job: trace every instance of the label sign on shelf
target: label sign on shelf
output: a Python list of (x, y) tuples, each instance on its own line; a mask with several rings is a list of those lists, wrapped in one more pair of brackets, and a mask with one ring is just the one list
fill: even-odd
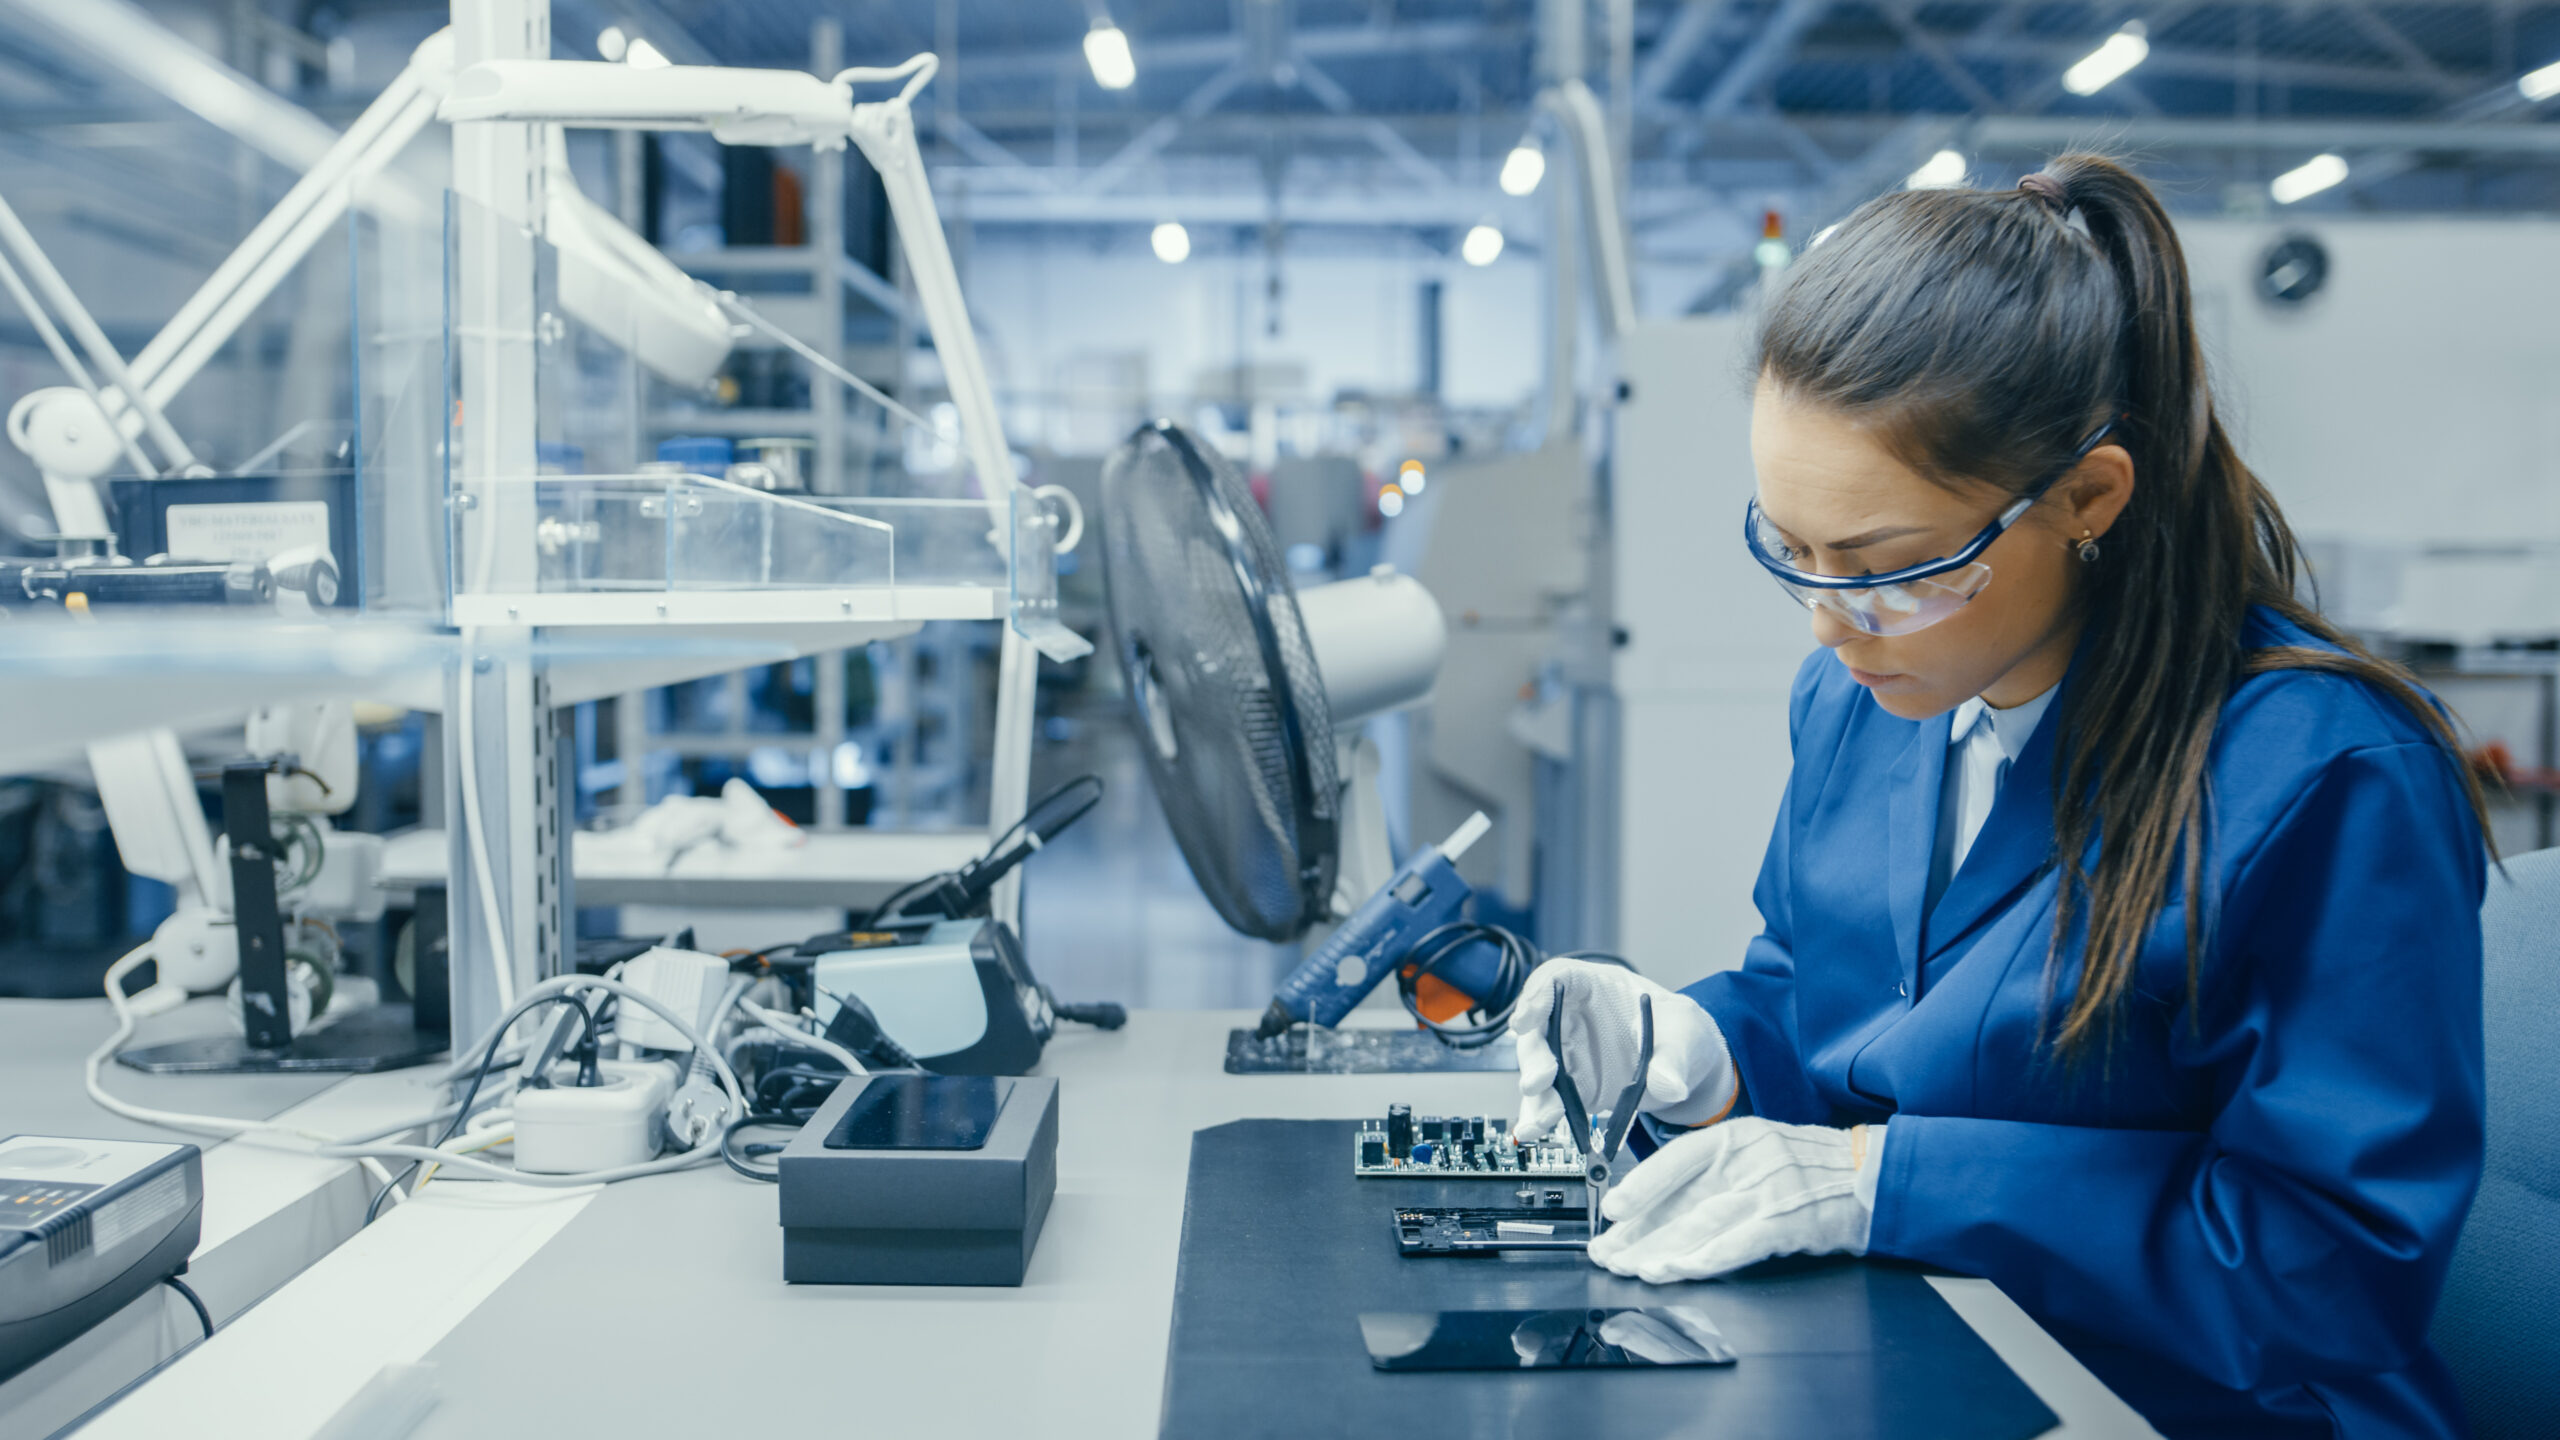
[(170, 504), (165, 511), (166, 551), (194, 559), (233, 561), (264, 561), (291, 548), (309, 545), (330, 546), (330, 508), (325, 501), (296, 501)]

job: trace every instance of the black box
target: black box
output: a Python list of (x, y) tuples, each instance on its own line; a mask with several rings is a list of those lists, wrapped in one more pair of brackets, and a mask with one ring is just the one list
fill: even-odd
[(846, 1080), (779, 1156), (779, 1213), (784, 1232), (784, 1279), (795, 1284), (1020, 1285), (1056, 1191), (1057, 1082), (1046, 1078), (998, 1078), (998, 1113), (982, 1147), (968, 1150), (828, 1149), (825, 1143), (866, 1086), (905, 1077), (878, 1076)]
[(117, 514), (119, 552), (138, 561), (164, 553), (191, 560), (268, 560), (286, 535), (306, 544), (322, 538), (315, 529), (325, 526), (325, 540), (340, 576), (336, 597), (324, 603), (337, 608), (362, 608), (369, 578), (364, 523), (356, 479), (352, 471), (315, 474), (185, 477), (116, 480), (110, 485)]

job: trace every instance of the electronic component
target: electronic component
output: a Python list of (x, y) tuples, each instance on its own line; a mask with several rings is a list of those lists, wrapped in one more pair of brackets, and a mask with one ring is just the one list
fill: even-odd
[(927, 1285), (1020, 1285), (1056, 1190), (1057, 1080), (875, 1074), (845, 1080), (783, 1150), (777, 1161), (784, 1278), (793, 1283)]
[(1355, 1176), (1463, 1179), (1584, 1178), (1579, 1152), (1559, 1137), (1518, 1146), (1510, 1138), (1508, 1121), (1492, 1117), (1414, 1116), (1409, 1105), (1392, 1105), (1383, 1121), (1363, 1121), (1354, 1141)]
[(200, 1151), (192, 1145), (18, 1135), (0, 1141), (0, 1380), (16, 1374), (184, 1268), (200, 1236), (203, 1194)]
[(1258, 1038), (1250, 1027), (1230, 1030), (1223, 1067), (1228, 1074), (1348, 1074), (1516, 1071), (1514, 1047), (1503, 1044), (1458, 1048), (1425, 1029), (1353, 1027), (1338, 1030), (1300, 1024), (1273, 1038)]
[(1587, 1217), (1562, 1202), (1563, 1192), (1553, 1191), (1557, 1203), (1501, 1207), (1397, 1207), (1392, 1216), (1399, 1252), (1407, 1257), (1488, 1254), (1510, 1251), (1581, 1251), (1591, 1238)]
[(860, 1001), (879, 1031), (928, 1070), (946, 1074), (981, 1075), (1022, 1074), (1036, 1065), (1058, 1019), (1049, 994), (1030, 972), (1012, 928), (1000, 921), (972, 918), (893, 926), (902, 943), (820, 951), (804, 942), (801, 953), (813, 956), (811, 971), (817, 1017), (831, 1024), (844, 1000)]

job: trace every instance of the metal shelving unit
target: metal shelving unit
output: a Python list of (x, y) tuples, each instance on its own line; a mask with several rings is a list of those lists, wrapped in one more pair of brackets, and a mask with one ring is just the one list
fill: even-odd
[[(845, 213), (846, 156), (812, 154), (806, 190), (806, 244), (792, 246), (725, 246), (671, 257), (690, 273), (715, 285), (775, 277), (801, 281), (806, 291), (751, 290), (751, 300), (770, 319), (835, 362), (895, 395), (903, 384), (903, 358), (924, 322), (894, 262), (885, 277), (846, 254)], [(625, 781), (615, 796), (618, 807), (635, 809), (652, 798), (646, 791), (653, 755), (743, 758), (758, 748), (779, 747), (829, 757), (811, 765), (815, 828), (823, 833), (847, 827), (850, 792), (837, 783), (832, 758), (847, 741), (864, 745), (872, 772), (885, 780), (875, 812), (900, 821), (919, 814), (945, 824), (961, 823), (955, 809), (922, 792), (949, 788), (914, 768), (914, 735), (859, 733), (846, 723), (845, 667), (862, 652), (847, 648), (814, 654), (813, 727), (804, 733), (759, 732), (745, 729), (750, 672), (731, 672), (724, 680), (729, 726), (713, 733), (652, 730), (648, 692), (634, 691), (615, 697), (612, 730)], [(748, 406), (658, 407), (642, 418), (650, 442), (686, 433), (737, 439), (764, 436), (806, 437), (812, 441), (810, 488), (819, 494), (851, 494), (850, 462), (900, 445), (895, 432), (847, 413), (845, 389), (829, 377), (812, 374), (807, 409)], [(858, 352), (844, 341), (849, 306), (856, 302), (874, 307), (892, 320), (892, 344)], [(842, 67), (840, 23), (824, 16), (812, 25), (810, 70), (830, 76)], [(931, 666), (918, 651), (951, 628), (936, 625), (915, 638), (888, 642), (872, 659), (909, 671)], [(779, 353), (780, 346), (750, 337), (740, 347)], [(933, 717), (944, 723), (969, 717), (963, 709)], [(624, 221), (638, 226), (637, 206), (626, 206)], [(952, 614), (929, 618), (1001, 618)]]

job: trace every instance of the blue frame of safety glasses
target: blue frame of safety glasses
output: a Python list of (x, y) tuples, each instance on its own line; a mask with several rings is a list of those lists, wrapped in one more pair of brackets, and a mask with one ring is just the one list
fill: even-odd
[(1972, 563), (2042, 497), (2114, 432), (2119, 422), (2112, 419), (2092, 432), (2076, 449), (2072, 457), (2017, 498), (1971, 540), (1952, 554), (1888, 572), (1841, 576), (1825, 576), (1803, 571), (1769, 556), (1756, 542), (1755, 533), (1759, 517), (1756, 496), (1746, 502), (1744, 533), (1746, 546), (1755, 560), (1785, 585), (1803, 589), (1848, 591), (1874, 589), (1924, 580), (1962, 568)]

